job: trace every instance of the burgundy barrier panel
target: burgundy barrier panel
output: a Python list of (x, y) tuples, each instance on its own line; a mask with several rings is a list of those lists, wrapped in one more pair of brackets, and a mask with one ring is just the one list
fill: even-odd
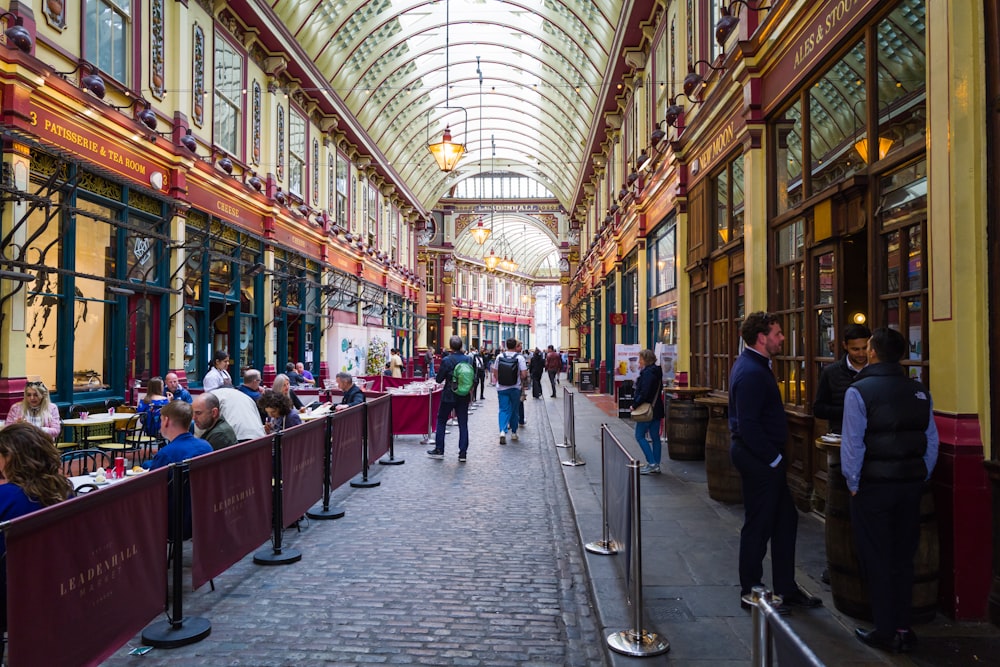
[(439, 389), (430, 394), (392, 394), (392, 434), (397, 435), (422, 435), (433, 432), (438, 409), (440, 405), (443, 391)]
[(325, 452), (326, 419), (317, 419), (281, 432), (282, 472), (282, 526), (287, 526), (303, 515), (323, 495), (323, 460)]
[(370, 388), (375, 391), (383, 392), (390, 388), (396, 388), (405, 386), (413, 382), (423, 381), (424, 378), (411, 377), (395, 378), (388, 376), (381, 375), (377, 376), (362, 376), (360, 379), (371, 382)]
[(372, 400), (367, 401), (368, 462), (371, 466), (384, 455), (388, 453), (392, 441), (391, 404), (392, 396), (385, 395)]
[(351, 479), (361, 472), (363, 463), (363, 440), (365, 421), (365, 406), (355, 406), (333, 414), (331, 431), (332, 447), (331, 476), (330, 483), (331, 489), (335, 489)]
[(78, 497), (12, 521), (5, 529), (7, 554), (9, 665), (96, 666), (143, 629), (153, 618), (163, 613), (167, 549), (167, 489), (169, 468), (162, 468)]
[(192, 553), (192, 586), (197, 588), (267, 541), (271, 533), (272, 515), (272, 477), (273, 473), (272, 436), (267, 436), (216, 451), (191, 460), (189, 473), (192, 507), (193, 548)]

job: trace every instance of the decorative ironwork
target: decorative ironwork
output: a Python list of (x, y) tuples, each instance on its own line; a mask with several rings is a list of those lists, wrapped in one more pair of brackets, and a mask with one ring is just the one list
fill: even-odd
[(131, 190), (129, 194), (129, 207), (146, 212), (156, 216), (161, 216), (163, 213), (163, 203), (159, 200), (137, 191)]
[(320, 154), (319, 143), (318, 139), (314, 138), (312, 148), (312, 202), (314, 206), (319, 206), (319, 198), (320, 160), (319, 161)]
[(205, 36), (202, 28), (196, 24), (194, 28), (194, 47), (193, 78), (194, 88), (192, 116), (193, 122), (200, 127), (204, 121), (205, 85)]
[(252, 106), (252, 148), (251, 157), (254, 165), (259, 165), (261, 157), (261, 114), (262, 92), (261, 85), (256, 79), (253, 83)]
[(151, 0), (150, 37), (150, 88), (152, 95), (158, 99), (162, 99), (164, 95), (165, 65), (164, 58), (164, 0)]
[(85, 171), (79, 178), (79, 187), (84, 190), (100, 195), (119, 202), (122, 200), (123, 191), (122, 186), (109, 180)]
[(284, 171), (285, 157), (284, 153), (285, 149), (285, 132), (284, 127), (285, 123), (284, 112), (284, 107), (279, 103), (276, 116), (276, 135), (277, 145), (276, 149), (277, 153), (276, 160), (275, 174), (278, 181), (283, 181)]
[(65, 180), (68, 176), (68, 167), (67, 163), (50, 154), (39, 151), (32, 151), (31, 156), (31, 170), (32, 174), (49, 176), (57, 173), (58, 180)]
[(328, 198), (327, 211), (329, 216), (339, 224), (340, 222), (336, 215), (336, 200), (337, 196), (336, 181), (336, 162), (337, 157), (336, 152), (328, 151), (327, 167), (328, 173)]

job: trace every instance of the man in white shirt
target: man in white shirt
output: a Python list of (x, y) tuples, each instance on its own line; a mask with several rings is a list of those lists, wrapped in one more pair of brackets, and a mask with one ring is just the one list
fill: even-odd
[(265, 432), (256, 403), (247, 395), (237, 389), (221, 387), (212, 391), (220, 403), (219, 411), (232, 428), (238, 441), (252, 440), (264, 436)]
[(507, 431), (510, 430), (512, 442), (520, 439), (517, 433), (520, 413), (521, 387), (522, 381), (527, 378), (527, 365), (522, 355), (518, 354), (516, 350), (518, 343), (515, 338), (506, 339), (506, 350), (498, 354), (492, 369), (492, 376), (497, 388), (499, 404), (499, 426), (500, 436), (499, 441), (501, 445), (507, 444)]

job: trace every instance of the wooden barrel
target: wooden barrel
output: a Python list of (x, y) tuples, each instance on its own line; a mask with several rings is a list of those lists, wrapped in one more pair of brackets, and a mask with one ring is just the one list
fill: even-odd
[(709, 417), (705, 442), (705, 460), (708, 491), (711, 498), (720, 502), (732, 504), (739, 504), (743, 503), (741, 477), (731, 462), (730, 449), (730, 435), (728, 419), (728, 402), (723, 399), (707, 398), (698, 398), (696, 402), (706, 404), (709, 410)]
[[(825, 538), (832, 596), (837, 609), (855, 618), (871, 621), (872, 615), (867, 587), (862, 579), (850, 517), (849, 494), (841, 469), (839, 446), (828, 447), (828, 475)], [(920, 538), (914, 558), (914, 576), (912, 600), (912, 620), (915, 624), (931, 622), (936, 614), (938, 602), (939, 570), (939, 542), (932, 490), (929, 484), (924, 487), (920, 505)]]
[(672, 460), (702, 460), (705, 456), (705, 441), (708, 424), (708, 410), (706, 406), (697, 404), (690, 400), (673, 400), (670, 402), (667, 435), (667, 443), (668, 455)]

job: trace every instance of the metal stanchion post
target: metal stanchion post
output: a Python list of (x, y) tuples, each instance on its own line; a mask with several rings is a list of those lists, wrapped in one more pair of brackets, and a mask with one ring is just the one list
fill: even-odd
[[(605, 448), (605, 443), (603, 434), (601, 439), (602, 461), (602, 469), (601, 478), (602, 488), (602, 539), (598, 541), (592, 542), (585, 544), (585, 549), (589, 552), (601, 555), (612, 555), (618, 553), (610, 539), (608, 519), (608, 498), (606, 472), (606, 465), (604, 464)], [(602, 434), (603, 432), (604, 427), (602, 424)]]
[(282, 477), (281, 432), (274, 437), (273, 452), (273, 476), (272, 489), (273, 497), (272, 516), (273, 542), (271, 550), (263, 549), (254, 554), (253, 563), (263, 565), (283, 565), (298, 562), (302, 557), (301, 552), (296, 549), (283, 549), (282, 543), (283, 533), (283, 502)]
[(641, 547), (641, 519), (639, 469), (638, 462), (633, 461), (629, 464), (632, 510), (631, 521), (632, 525), (631, 554), (632, 591), (633, 629), (612, 633), (607, 640), (610, 648), (621, 654), (637, 657), (649, 657), (665, 653), (670, 650), (669, 642), (661, 638), (655, 633), (647, 632), (643, 626), (642, 570)]
[(323, 466), (324, 470), (323, 489), (323, 500), (322, 509), (307, 511), (306, 516), (313, 519), (322, 520), (335, 520), (343, 517), (346, 513), (342, 508), (330, 508), (332, 461), (332, 428), (333, 414), (326, 416), (326, 423)]
[[(585, 465), (585, 461), (578, 457), (577, 452), (575, 433), (575, 423), (574, 398), (572, 393), (564, 388), (564, 441), (569, 442), (570, 452), (570, 459), (561, 462), (563, 466), (568, 466), (572, 467)], [(564, 447), (568, 445), (563, 444)]]
[(173, 520), (170, 526), (170, 536), (173, 559), (171, 564), (172, 584), (172, 601), (170, 619), (153, 623), (142, 632), (141, 638), (144, 645), (159, 648), (175, 648), (198, 642), (211, 634), (211, 622), (201, 617), (183, 617), (183, 536), (185, 497), (185, 491), (188, 485), (188, 466), (185, 462), (174, 466), (170, 483), (172, 487)]

